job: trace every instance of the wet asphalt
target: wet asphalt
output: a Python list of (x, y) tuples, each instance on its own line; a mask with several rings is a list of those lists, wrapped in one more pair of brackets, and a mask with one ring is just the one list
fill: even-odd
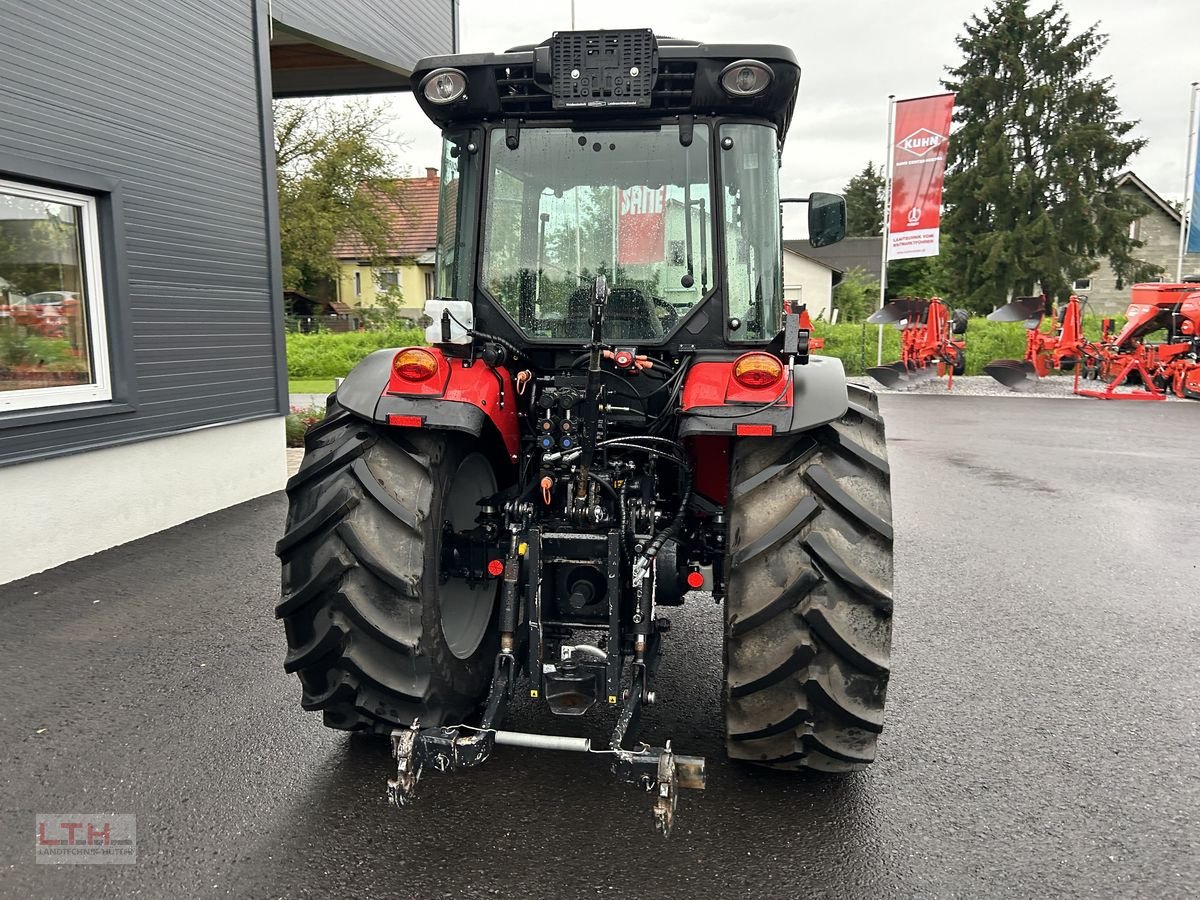
[[(682, 796), (673, 836), (665, 842), (654, 833), (649, 797), (609, 776), (603, 758), (502, 748), (485, 767), (459, 776), (426, 779), (416, 806), (401, 812), (386, 805), (387, 747), (324, 729), (298, 706), (299, 685), (282, 671), (283, 634), (271, 614), (279, 579), (272, 548), (284, 515), (283, 495), (272, 495), (0, 589), (0, 896), (281, 897), (1187, 897), (1200, 892), (1200, 405), (887, 395), (896, 523), (896, 623), (892, 681), (880, 759), (868, 772), (846, 778), (794, 778), (732, 765), (722, 758), (720, 732), (720, 610), (707, 599), (677, 611), (646, 738), (708, 757), (708, 790)], [(139, 860), (134, 866), (48, 866), (33, 864), (34, 815), (54, 811), (135, 813)], [(509, 719), (511, 728), (574, 733), (568, 723), (525, 705)]]

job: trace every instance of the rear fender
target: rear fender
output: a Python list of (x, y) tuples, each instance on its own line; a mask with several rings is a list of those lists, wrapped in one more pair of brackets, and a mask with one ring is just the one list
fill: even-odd
[(849, 409), (845, 374), (841, 361), (834, 357), (810, 356), (808, 364), (795, 366), (795, 380), (778, 404), (756, 412), (780, 395), (781, 387), (777, 384), (765, 389), (749, 390), (734, 381), (732, 375), (734, 358), (722, 359), (702, 358), (693, 363), (687, 374), (682, 394), (683, 419), (679, 433), (681, 437), (704, 435), (757, 436), (792, 433), (810, 429), (840, 418)]
[(494, 427), (510, 460), (516, 461), (519, 451), (519, 430), (513, 379), (505, 367), (490, 368), (481, 359), (470, 361), (446, 357), (439, 348), (425, 348), (438, 359), (439, 372), (426, 382), (408, 384), (393, 376), (392, 361), (401, 348), (378, 350), (361, 360), (339, 386), (336, 395), (341, 406), (365, 418), (397, 427), (456, 431), (479, 436)]

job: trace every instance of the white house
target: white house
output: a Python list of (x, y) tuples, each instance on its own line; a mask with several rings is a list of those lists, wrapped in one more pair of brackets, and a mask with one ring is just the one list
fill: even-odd
[(787, 241), (784, 243), (783, 264), (784, 297), (795, 310), (800, 304), (804, 304), (813, 319), (822, 318), (829, 321), (832, 308), (832, 289), (843, 278), (841, 271), (799, 249), (800, 245), (807, 246), (807, 242)]

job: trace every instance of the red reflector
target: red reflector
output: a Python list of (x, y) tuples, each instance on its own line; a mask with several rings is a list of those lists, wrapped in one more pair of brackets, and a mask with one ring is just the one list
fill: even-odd
[(690, 571), (686, 577), (686, 581), (689, 587), (693, 589), (698, 589), (704, 586), (704, 577), (702, 573), (698, 571)]
[(488, 574), (494, 577), (498, 577), (503, 574), (504, 568), (504, 564), (502, 560), (498, 559), (491, 559), (487, 565)]
[(734, 432), (739, 436), (770, 436), (774, 434), (774, 426), (769, 424), (737, 424)]
[(387, 422), (391, 426), (410, 427), (422, 427), (424, 423), (424, 417), (417, 415), (388, 415)]

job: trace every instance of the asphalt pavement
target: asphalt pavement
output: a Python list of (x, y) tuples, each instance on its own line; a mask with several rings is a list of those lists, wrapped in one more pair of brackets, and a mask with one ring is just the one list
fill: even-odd
[[(670, 840), (655, 835), (648, 796), (611, 778), (601, 757), (500, 748), (484, 767), (455, 777), (427, 777), (415, 806), (400, 812), (386, 805), (387, 746), (329, 731), (299, 707), (299, 685), (282, 671), (283, 636), (271, 613), (279, 587), (273, 548), (285, 514), (282, 494), (263, 498), (0, 589), (0, 896), (471, 897), (1183, 897), (1200, 895), (1200, 435), (1200, 403), (1107, 403), (982, 397), (886, 396), (897, 536), (895, 645), (887, 721), (878, 762), (866, 773), (840, 778), (794, 778), (732, 765), (721, 757), (719, 608), (706, 600), (670, 614), (674, 624), (645, 736), (708, 759), (708, 790), (683, 794)], [(61, 811), (131, 813), (137, 816), (137, 865), (34, 865), (34, 814)], [(509, 727), (565, 733), (567, 722), (522, 705)], [(52, 540), (52, 522), (34, 530)]]

